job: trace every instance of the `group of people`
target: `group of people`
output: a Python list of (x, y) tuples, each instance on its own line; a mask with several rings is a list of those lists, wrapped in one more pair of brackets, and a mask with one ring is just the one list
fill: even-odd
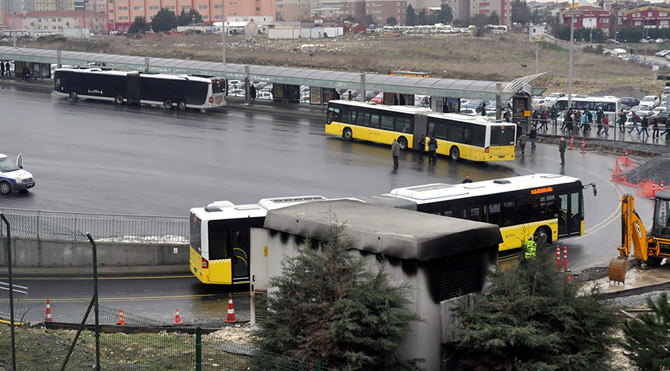
[[(636, 134), (644, 140), (649, 137), (648, 129), (651, 124), (652, 130), (652, 139), (658, 139), (663, 136), (670, 140), (670, 129), (668, 126), (668, 122), (667, 117), (662, 117), (659, 115), (654, 116), (651, 112), (641, 117), (634, 112), (631, 111), (631, 120), (632, 124), (627, 133), (631, 134), (633, 130), (637, 130)], [(623, 109), (618, 115), (619, 127), (621, 133), (625, 133), (625, 125), (627, 121), (627, 116)], [(665, 131), (661, 133), (660, 130), (660, 125), (665, 125)]]
[(597, 135), (605, 134), (603, 136), (609, 136), (609, 119), (603, 111), (601, 107), (599, 107), (594, 114), (585, 107), (582, 112), (578, 109), (570, 109), (566, 112), (561, 129), (561, 131), (571, 134), (581, 129), (585, 133), (591, 130), (591, 125), (595, 122), (597, 129)]
[(550, 109), (542, 108), (534, 111), (531, 117), (531, 122), (536, 126), (538, 130), (548, 131), (548, 123), (551, 122), (554, 124), (556, 124), (558, 116), (558, 111), (556, 106), (552, 106)]
[(11, 76), (11, 72), (9, 62), (0, 60), (0, 75), (1, 77), (5, 77), (5, 76), (9, 77)]
[[(421, 149), (419, 157), (419, 161), (423, 161), (423, 156), (426, 154), (429, 160), (429, 163), (435, 164), (437, 160), (436, 153), (438, 146), (437, 140), (432, 135), (428, 140), (424, 134), (419, 141), (419, 145)], [(400, 144), (398, 143), (397, 139), (393, 139), (393, 142), (391, 146), (391, 153), (393, 161), (393, 169), (396, 170), (398, 169), (399, 165)], [(427, 154), (426, 151), (426, 146), (428, 149)]]

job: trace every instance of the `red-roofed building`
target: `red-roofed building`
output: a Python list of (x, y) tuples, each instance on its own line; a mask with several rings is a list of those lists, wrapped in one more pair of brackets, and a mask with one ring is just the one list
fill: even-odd
[[(612, 20), (612, 13), (603, 9), (603, 8), (591, 6), (583, 6), (581, 7), (575, 8), (574, 13), (575, 19), (574, 28), (598, 28), (602, 30), (605, 37), (610, 37), (610, 27)], [(571, 13), (571, 9), (566, 9), (562, 15), (564, 25), (570, 25)]]
[(621, 14), (621, 18), (623, 27), (636, 27), (643, 26), (647, 28), (666, 28), (670, 27), (670, 9), (650, 6), (646, 6), (644, 7), (640, 7), (626, 11)]

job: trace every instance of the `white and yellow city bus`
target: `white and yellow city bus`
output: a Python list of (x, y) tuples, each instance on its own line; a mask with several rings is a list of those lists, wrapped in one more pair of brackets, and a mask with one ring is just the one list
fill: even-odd
[(273, 198), (260, 200), (257, 204), (235, 205), (228, 201), (216, 201), (203, 208), (191, 208), (190, 213), (190, 270), (202, 283), (226, 285), (249, 283), (250, 279), (249, 272), (250, 228), (261, 228), (268, 210), (289, 206), (304, 202), (326, 200), (320, 196), (301, 196), (297, 197)]
[(352, 101), (335, 100), (329, 102), (325, 132), (349, 140), (355, 139), (390, 145), (395, 138), (403, 149), (420, 149), (419, 141), (423, 134), (427, 138), (434, 136), (438, 144), (437, 153), (449, 156), (453, 160), (463, 159), (478, 162), (501, 161), (510, 161), (515, 159), (516, 124), (494, 122), (480, 116), (471, 116), (449, 113), (436, 113), (427, 108), (408, 106), (395, 106), (381, 105)]
[(562, 175), (548, 174), (536, 174), (452, 185), (440, 183), (399, 188), (393, 189), (387, 196), (397, 197), (416, 203), (417, 211), (491, 223), (500, 226), (503, 242), (498, 246), (502, 256), (518, 251), (529, 236), (534, 236), (538, 244), (554, 241), (560, 238), (583, 235), (584, 231), (583, 187), (580, 179)]

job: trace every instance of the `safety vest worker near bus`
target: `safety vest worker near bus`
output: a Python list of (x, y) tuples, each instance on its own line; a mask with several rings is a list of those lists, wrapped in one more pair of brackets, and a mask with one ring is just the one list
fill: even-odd
[(527, 242), (524, 247), (525, 247), (525, 259), (535, 259), (537, 245), (532, 236), (529, 236)]

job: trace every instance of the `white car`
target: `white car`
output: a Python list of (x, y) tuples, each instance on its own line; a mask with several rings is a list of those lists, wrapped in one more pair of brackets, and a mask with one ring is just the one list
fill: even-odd
[(670, 53), (670, 50), (662, 50), (660, 51), (655, 53), (656, 56), (660, 57), (664, 57)]
[(546, 106), (550, 107), (554, 105), (558, 99), (564, 96), (565, 96), (565, 94), (556, 92), (549, 94), (545, 99)]
[(639, 105), (647, 108), (650, 110), (656, 107), (660, 104), (660, 99), (658, 96), (652, 95), (648, 95), (650, 96), (646, 96), (640, 101)]
[(35, 183), (34, 179), (31, 173), (23, 169), (22, 153), (17, 156), (16, 164), (11, 161), (6, 155), (0, 153), (0, 194), (6, 195), (16, 191), (26, 191), (31, 188), (34, 187)]

